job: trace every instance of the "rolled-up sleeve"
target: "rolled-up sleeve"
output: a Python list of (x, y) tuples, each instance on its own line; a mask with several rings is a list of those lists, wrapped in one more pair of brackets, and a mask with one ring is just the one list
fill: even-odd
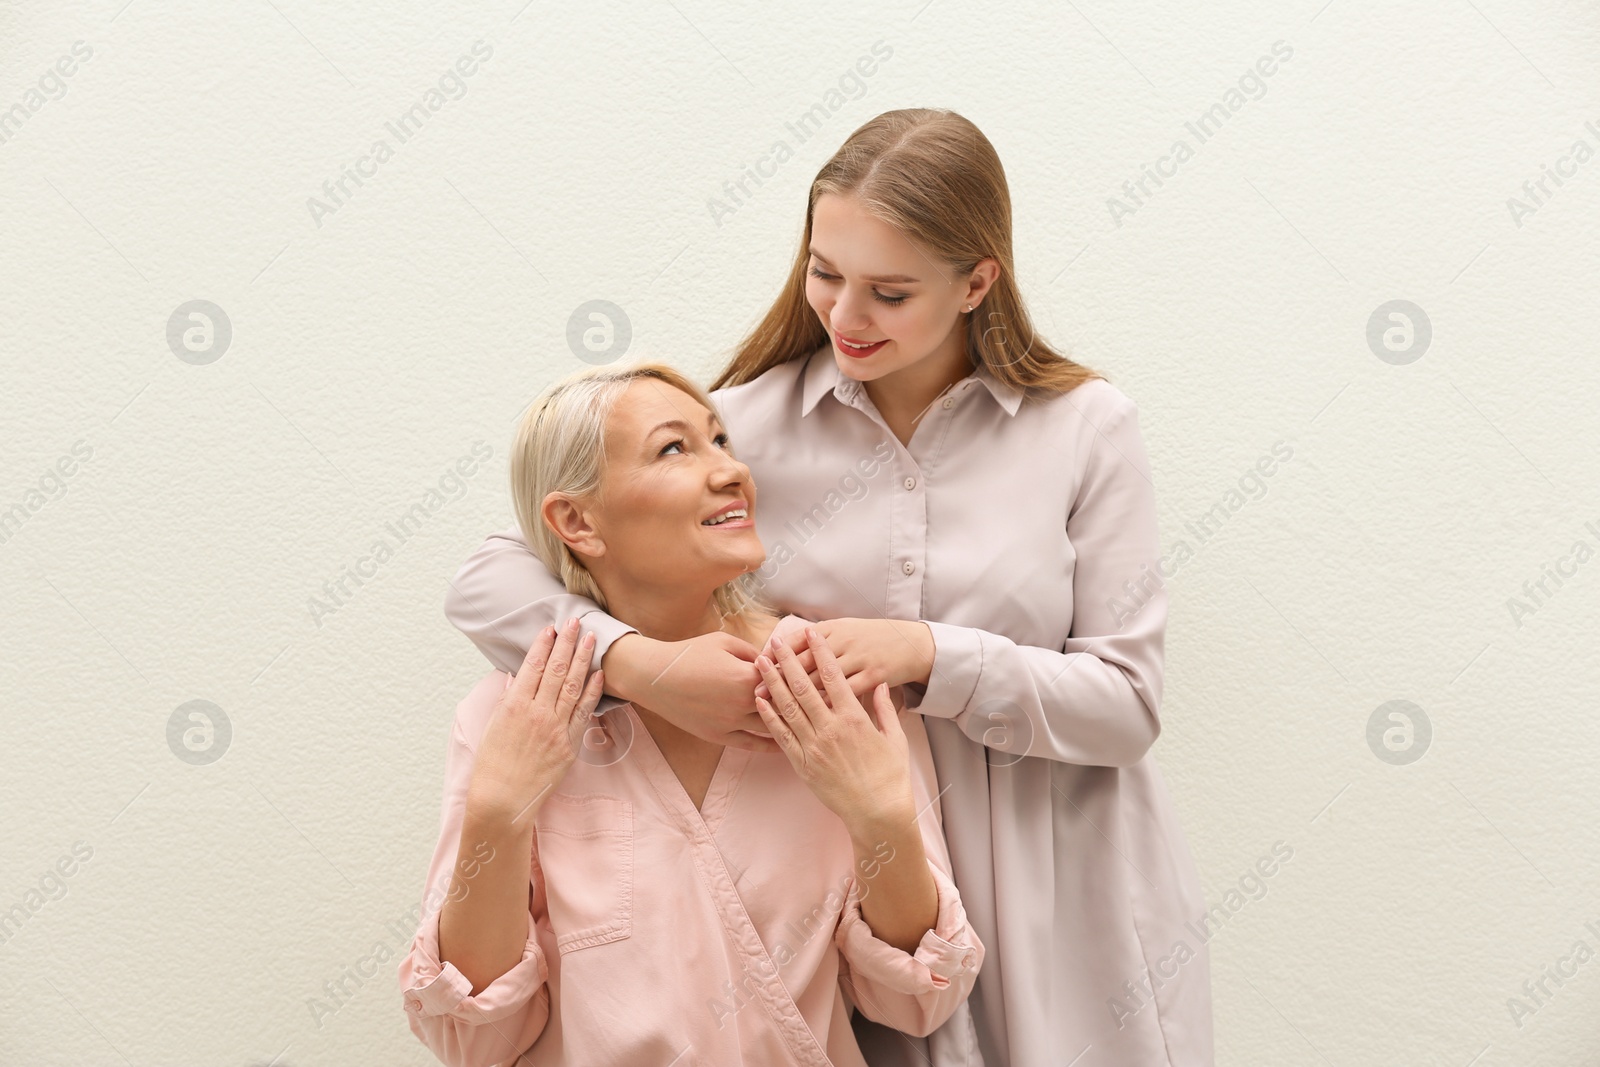
[(440, 963), (438, 952), (439, 911), (427, 915), (400, 970), (404, 1006), (411, 1029), (440, 1060), (451, 1067), (483, 1067), (513, 1061), (536, 1041), (550, 1017), (547, 963), (537, 939), (536, 921), (530, 912), (528, 935), (520, 962), (473, 996), (470, 981), (451, 963)]
[[(1084, 765), (1130, 766), (1142, 758), (1159, 735), (1168, 598), (1164, 583), (1148, 579), (1161, 567), (1154, 485), (1133, 402), (1127, 400), (1096, 427), (1067, 521), (1067, 535), (1076, 552), (1070, 632), (1062, 649), (1027, 646), (986, 630), (924, 620), (934, 639), (935, 656), (926, 686), (907, 685), (906, 707), (923, 715), (954, 720), (968, 737), (998, 751)], [(1136, 581), (1141, 587), (1137, 606), (1127, 591)]]
[[(464, 633), (497, 668), (513, 674), (520, 669), (529, 648), (545, 625), (560, 625), (578, 616), (582, 628), (596, 635), (591, 664), (599, 666), (614, 640), (637, 630), (606, 613), (591, 599), (569, 593), (564, 584), (529, 547), (519, 527), (515, 525), (489, 536), (467, 559), (450, 581), (443, 610), (449, 622)], [(625, 702), (609, 694), (602, 696), (595, 713), (601, 716)]]
[(972, 991), (984, 954), (984, 947), (970, 926), (953, 881), (932, 860), (928, 863), (937, 889), (938, 909), (935, 926), (925, 932), (914, 953), (907, 953), (875, 937), (861, 913), (859, 885), (853, 880), (835, 937), (842, 959), (840, 982), (847, 996), (868, 1018), (915, 1036), (926, 1036), (948, 1019)]
[[(867, 1018), (915, 1036), (926, 1036), (950, 1018), (972, 990), (984, 956), (984, 947), (970, 924), (953, 880), (948, 850), (942, 827), (942, 812), (930, 746), (920, 717), (903, 709), (898, 713), (907, 742), (913, 799), (918, 808), (918, 831), (937, 892), (938, 905), (934, 927), (926, 931), (913, 953), (906, 952), (876, 937), (862, 914), (859, 882), (852, 876), (834, 939), (840, 955), (840, 984), (846, 996)], [(895, 687), (892, 698), (898, 707), (904, 699), (904, 687)]]
[(475, 755), (467, 736), (479, 736), (505, 681), (505, 675), (492, 672), (458, 706), (446, 757), (440, 828), (428, 874), (419, 925), (397, 974), (410, 1030), (448, 1067), (486, 1067), (515, 1061), (542, 1034), (550, 1014), (547, 957), (538, 937), (545, 909), (542, 891), (530, 892), (527, 931), (520, 961), (473, 996), (471, 983), (454, 964), (440, 960), (439, 929), (443, 904), (461, 883), (455, 876)]

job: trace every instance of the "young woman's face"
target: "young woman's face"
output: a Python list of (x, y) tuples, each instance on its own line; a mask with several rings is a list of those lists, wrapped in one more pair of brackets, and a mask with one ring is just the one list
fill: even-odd
[[(963, 307), (972, 301), (967, 277), (955, 278), (944, 265), (933, 262), (900, 232), (866, 212), (855, 198), (824, 193), (814, 206), (806, 298), (829, 334), (841, 372), (857, 380), (870, 381), (909, 366), (937, 352), (946, 352), (962, 343), (957, 331)], [(876, 345), (863, 350), (852, 346), (852, 342)]]
[[(593, 522), (605, 547), (605, 565), (622, 580), (667, 586), (691, 583), (714, 587), (762, 565), (766, 554), (753, 524), (756, 489), (747, 466), (732, 456), (730, 443), (717, 415), (689, 394), (656, 378), (635, 378), (613, 408), (606, 429), (607, 468)], [(737, 505), (746, 515), (708, 526), (708, 520), (724, 514), (729, 505)]]

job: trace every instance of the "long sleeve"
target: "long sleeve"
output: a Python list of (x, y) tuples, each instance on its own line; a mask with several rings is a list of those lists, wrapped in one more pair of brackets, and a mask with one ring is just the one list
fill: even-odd
[[(543, 893), (531, 893), (527, 936), (521, 960), (474, 996), (470, 981), (452, 964), (439, 959), (439, 924), (443, 902), (463, 884), (454, 878), (474, 757), (463, 737), (459, 710), (447, 756), (440, 832), (429, 871), (419, 928), (397, 971), (410, 1030), (448, 1067), (485, 1067), (513, 1061), (536, 1041), (548, 1021), (550, 1004), (546, 955), (537, 938), (541, 921), (545, 921)], [(477, 689), (468, 701), (483, 696)]]
[(876, 938), (861, 914), (859, 886), (852, 878), (847, 902), (834, 938), (842, 957), (840, 981), (847, 996), (869, 1019), (921, 1038), (946, 1022), (972, 991), (985, 949), (971, 928), (952, 879), (932, 861), (928, 862), (938, 893), (938, 916), (935, 926), (926, 932), (914, 953), (906, 953)]
[(984, 630), (924, 620), (932, 632), (936, 653), (925, 691), (908, 684), (906, 707), (923, 715), (954, 720), (968, 737), (999, 751), (1085, 765), (1128, 766), (1140, 760), (1160, 733), (1159, 717), (1168, 597), (1159, 572), (1160, 548), (1153, 483), (1134, 404), (1130, 399), (1098, 426), (1067, 521), (1067, 536), (1076, 551), (1071, 627), (1062, 650), (1028, 646)]
[(910, 752), (914, 802), (919, 806), (918, 829), (937, 892), (938, 906), (935, 925), (924, 934), (915, 951), (909, 954), (877, 938), (862, 914), (858, 880), (852, 878), (834, 939), (841, 956), (840, 983), (847, 997), (868, 1019), (923, 1038), (950, 1018), (972, 991), (986, 951), (969, 921), (952, 878), (932, 761), (925, 730), (918, 716), (902, 711), (900, 717)]
[[(584, 629), (594, 631), (596, 640), (591, 663), (599, 665), (611, 644), (622, 635), (638, 631), (603, 611), (592, 599), (571, 594), (529, 547), (517, 524), (487, 537), (460, 568), (450, 583), (444, 606), (446, 618), (472, 641), (496, 668), (515, 674), (540, 630), (548, 624), (560, 625), (576, 615)], [(597, 705), (596, 714), (604, 714), (625, 702), (606, 694)]]

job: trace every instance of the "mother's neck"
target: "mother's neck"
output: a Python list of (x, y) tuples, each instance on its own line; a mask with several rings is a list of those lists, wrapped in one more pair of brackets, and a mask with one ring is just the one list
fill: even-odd
[(731, 619), (726, 620), (716, 604), (712, 591), (672, 589), (647, 586), (636, 583), (602, 583), (608, 614), (635, 629), (643, 636), (663, 642), (677, 642), (724, 630), (734, 632)]

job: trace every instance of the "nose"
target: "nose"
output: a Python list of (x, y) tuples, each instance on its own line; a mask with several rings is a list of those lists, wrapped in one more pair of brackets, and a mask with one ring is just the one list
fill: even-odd
[(749, 488), (747, 495), (753, 495), (753, 483), (748, 466), (727, 452), (720, 452), (720, 461), (714, 463), (709, 473), (709, 484), (713, 490), (724, 490), (733, 486), (743, 485)]
[(837, 332), (848, 334), (855, 332), (865, 332), (870, 321), (865, 302), (866, 296), (852, 294), (851, 290), (845, 288), (836, 298), (829, 317), (832, 325)]

